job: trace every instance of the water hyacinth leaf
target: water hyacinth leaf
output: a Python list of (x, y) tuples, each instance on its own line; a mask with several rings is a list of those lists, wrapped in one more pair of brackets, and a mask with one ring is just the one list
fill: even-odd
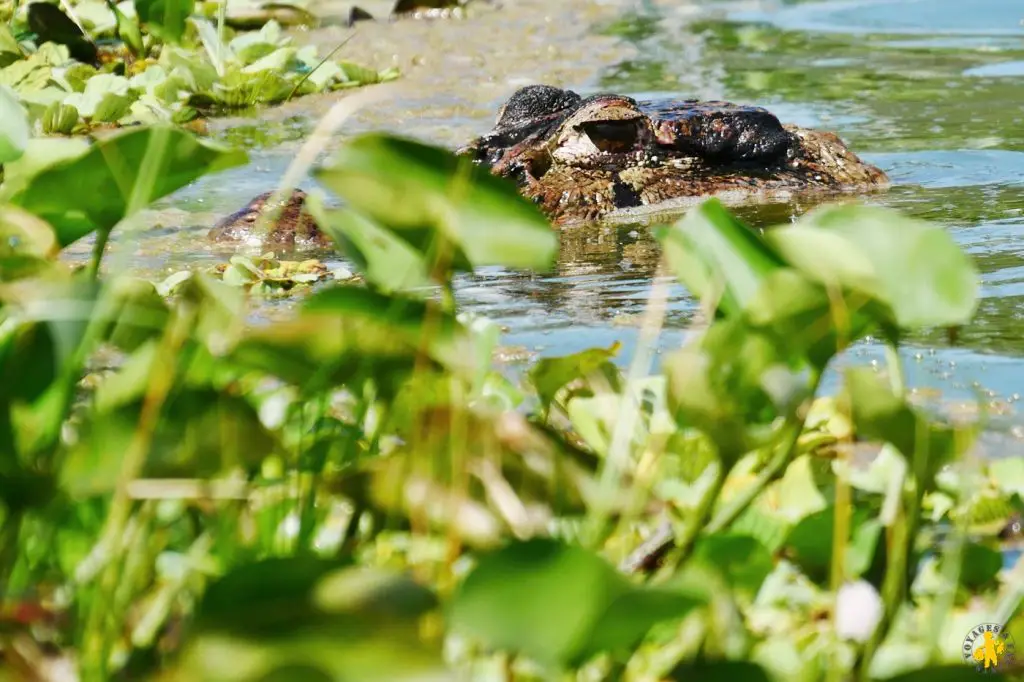
[(618, 392), (622, 387), (618, 370), (612, 362), (621, 345), (617, 342), (607, 349), (593, 348), (566, 356), (542, 358), (529, 371), (530, 380), (537, 392), (542, 405), (545, 410), (549, 408), (559, 390), (574, 381), (588, 379), (597, 372), (605, 380), (612, 391)]
[(335, 242), (344, 254), (353, 260), (368, 281), (385, 293), (429, 286), (431, 282), (428, 267), (421, 253), (415, 250), (406, 242), (362, 215), (346, 209), (325, 210), (310, 202), (309, 207), (321, 227)]
[(1003, 556), (998, 550), (976, 542), (966, 542), (963, 548), (962, 562), (959, 577), (961, 585), (972, 591), (977, 591), (992, 585), (1003, 567)]
[(739, 534), (723, 533), (701, 538), (695, 547), (694, 558), (711, 567), (717, 568), (734, 588), (750, 597), (755, 595), (766, 578), (774, 569), (774, 561), (768, 549), (753, 537)]
[(746, 309), (763, 284), (766, 277), (784, 266), (784, 262), (754, 231), (728, 212), (718, 199), (709, 199), (694, 207), (681, 219), (671, 226), (657, 231), (656, 235), (662, 243), (666, 259), (678, 279), (698, 297), (717, 299), (717, 309), (727, 315), (737, 315)]
[(24, 276), (28, 276), (48, 267), (59, 250), (56, 238), (51, 227), (33, 214), (14, 206), (0, 204), (0, 280), (9, 282)]
[(134, 5), (139, 19), (152, 34), (165, 42), (178, 43), (185, 31), (186, 21), (193, 11), (195, 4), (195, 0), (134, 0)]
[(578, 665), (600, 652), (635, 646), (656, 622), (683, 616), (697, 604), (693, 599), (665, 590), (649, 590), (635, 587), (603, 559), (579, 547), (569, 546), (549, 538), (514, 543), (481, 558), (453, 597), (449, 617), (454, 629), (492, 648), (522, 654), (549, 666), (562, 667)]
[(491, 265), (547, 270), (554, 264), (558, 246), (557, 236), (539, 210), (520, 196), (514, 186), (444, 149), (389, 135), (373, 133), (357, 137), (341, 148), (330, 165), (317, 170), (314, 175), (323, 184), (347, 202), (350, 207), (363, 213), (433, 259), (462, 257), (474, 266)]
[(1, 69), (16, 61), (22, 59), (23, 55), (22, 49), (18, 41), (6, 23), (0, 23), (0, 69)]
[(299, 317), (251, 332), (232, 352), (233, 360), (247, 367), (260, 369), (311, 392), (372, 377), (382, 392), (396, 389), (421, 358), (427, 366), (442, 366), (471, 377), (477, 367), (472, 336), (449, 314), (443, 312), (432, 303), (408, 297), (392, 297), (357, 287), (339, 286), (316, 294), (309, 298)]
[(49, 42), (61, 44), (67, 47), (71, 56), (82, 63), (95, 64), (98, 54), (97, 47), (74, 21), (65, 14), (57, 5), (46, 2), (32, 2), (27, 7), (28, 22), (30, 30), (38, 35), (38, 44)]
[(814, 367), (824, 369), (833, 356), (878, 327), (887, 328), (893, 324), (891, 312), (874, 298), (854, 292), (828, 292), (825, 287), (792, 268), (784, 267), (768, 274), (746, 308), (746, 319), (754, 326), (770, 330), (773, 335), (785, 339), (793, 354), (805, 355)]
[(889, 443), (903, 455), (925, 491), (932, 490), (936, 475), (944, 465), (971, 447), (977, 435), (977, 425), (954, 427), (933, 421), (909, 405), (869, 368), (853, 368), (846, 371), (844, 398), (859, 436)]
[(824, 284), (863, 292), (879, 300), (890, 308), (900, 329), (910, 329), (925, 326), (961, 325), (969, 321), (976, 310), (979, 288), (979, 276), (970, 258), (943, 228), (886, 208), (869, 206), (840, 205), (819, 208), (809, 213), (793, 225), (774, 228), (766, 234), (765, 240), (791, 264), (813, 280)]
[(707, 661), (680, 663), (670, 672), (666, 679), (681, 682), (689, 682), (693, 680), (700, 680), (704, 682), (732, 682), (736, 680), (742, 680), (746, 682), (771, 682), (772, 678), (758, 665), (752, 662), (723, 660), (711, 660)]
[(0, 85), (0, 164), (5, 164), (18, 159), (22, 156), (27, 146), (30, 132), (27, 113), (19, 100), (17, 93), (5, 85)]
[(133, 352), (146, 341), (159, 337), (171, 315), (170, 309), (153, 284), (147, 280), (135, 278), (119, 278), (107, 283), (108, 291), (104, 310), (108, 325), (104, 331), (104, 338), (115, 346), (127, 352)]
[[(833, 550), (835, 517), (835, 508), (830, 506), (805, 517), (793, 527), (785, 542), (785, 551), (787, 558), (800, 568), (808, 578), (820, 584), (828, 582)], [(849, 521), (853, 538), (846, 544), (845, 560), (848, 572), (846, 578), (860, 578), (872, 565), (880, 551), (882, 538), (880, 522), (863, 509), (855, 509)]]
[(975, 667), (959, 663), (953, 665), (926, 667), (886, 678), (882, 678), (880, 682), (968, 682), (978, 679), (979, 674)]
[(718, 320), (700, 337), (665, 359), (664, 371), (668, 381), (668, 404), (680, 426), (696, 428), (707, 433), (726, 462), (732, 462), (758, 445), (767, 433), (766, 429), (777, 415), (792, 412), (807, 396), (808, 388), (806, 380), (792, 370), (783, 345), (779, 340), (736, 319)]
[(420, 618), (438, 603), (432, 592), (400, 574), (383, 570), (348, 566), (347, 562), (306, 557), (269, 558), (241, 566), (211, 584), (199, 605), (194, 633), (173, 680), (212, 679), (243, 682), (274, 679), (321, 679), (304, 677), (311, 669), (324, 672), (327, 679), (447, 680), (438, 650), (417, 637)]
[[(154, 432), (142, 476), (156, 478), (189, 478), (222, 475), (237, 468), (252, 471), (277, 447), (276, 439), (262, 424), (253, 406), (242, 398), (223, 394), (213, 389), (196, 388), (172, 392), (163, 406), (159, 423)], [(142, 399), (123, 405), (119, 405), (94, 416), (86, 422), (79, 439), (71, 449), (61, 469), (61, 487), (72, 496), (81, 497), (107, 493), (115, 488), (122, 468), (122, 458), (127, 451), (137, 428), (142, 405)]]
[(64, 98), (65, 103), (75, 107), (81, 115), (87, 118), (93, 118), (97, 110), (107, 97), (117, 97), (126, 99), (130, 102), (135, 99), (129, 90), (130, 85), (127, 78), (114, 74), (96, 74), (86, 82), (84, 91), (80, 93), (73, 93)]
[(125, 131), (106, 137), (91, 146), (85, 154), (47, 167), (34, 176), (30, 184), (9, 199), (48, 221), (54, 228), (63, 247), (97, 230), (108, 230), (133, 212), (205, 175), (245, 163), (248, 155), (241, 151), (230, 150), (199, 139), (189, 132), (161, 124), (141, 129)]

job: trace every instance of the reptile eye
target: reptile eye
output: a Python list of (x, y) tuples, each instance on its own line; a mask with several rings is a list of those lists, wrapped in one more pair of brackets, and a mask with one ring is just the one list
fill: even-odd
[(636, 120), (619, 120), (617, 121), (601, 121), (589, 122), (580, 124), (579, 128), (602, 153), (620, 153), (630, 151), (636, 147), (639, 136), (640, 128)]

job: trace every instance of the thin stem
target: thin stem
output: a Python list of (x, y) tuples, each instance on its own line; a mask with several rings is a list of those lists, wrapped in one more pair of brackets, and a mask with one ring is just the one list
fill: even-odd
[[(707, 533), (716, 533), (731, 525), (747, 508), (768, 484), (781, 477), (792, 460), (797, 448), (798, 439), (804, 428), (807, 409), (795, 409), (786, 419), (781, 431), (782, 435), (776, 453), (759, 474), (752, 485), (741, 492), (713, 517), (707, 527)], [(809, 394), (812, 398), (817, 392), (822, 375), (820, 369), (814, 369), (810, 377)]]
[(879, 646), (885, 639), (894, 620), (897, 611), (902, 602), (906, 587), (906, 570), (910, 544), (916, 525), (916, 515), (914, 511), (918, 506), (910, 497), (918, 497), (915, 491), (907, 494), (904, 498), (911, 508), (902, 507), (897, 514), (890, 533), (888, 563), (882, 586), (883, 613), (880, 622), (860, 653), (857, 662), (857, 679), (867, 682), (870, 678), (870, 667)]
[[(833, 535), (833, 548), (831, 560), (831, 570), (830, 581), (833, 595), (838, 595), (840, 589), (846, 578), (846, 557), (850, 531), (851, 503), (851, 491), (850, 486), (845, 476), (836, 476)], [(842, 668), (840, 652), (833, 639), (833, 647), (831, 651), (831, 663), (827, 672), (827, 682), (840, 682), (843, 678), (844, 672)], [(838, 611), (833, 607), (833, 619)]]
[(905, 382), (902, 359), (899, 354), (897, 346), (888, 342), (885, 347), (885, 353), (891, 388), (895, 394), (902, 397), (905, 393)]
[(332, 57), (344, 46), (354, 38), (356, 34), (354, 32), (340, 43), (318, 63), (315, 67), (305, 74), (295, 85), (285, 100), (287, 102), (292, 98), (305, 81)]
[(224, 77), (224, 50), (226, 34), (226, 20), (227, 0), (221, 0), (218, 6), (217, 23), (217, 33), (218, 39), (216, 60), (215, 67), (219, 77)]
[[(137, 477), (145, 462), (164, 402), (172, 386), (177, 367), (175, 358), (179, 349), (191, 330), (194, 314), (190, 311), (175, 316), (165, 331), (152, 370), (135, 432), (125, 452), (118, 482), (99, 543), (113, 553), (125, 550), (118, 541), (123, 536), (131, 515), (133, 503), (128, 490), (130, 482)], [(120, 562), (110, 557), (103, 569), (86, 618), (86, 637), (82, 653), (83, 680), (105, 680), (109, 677), (107, 667), (109, 662), (110, 646), (115, 638), (109, 636), (108, 629), (111, 624), (110, 600), (117, 590), (120, 577)]]
[(688, 558), (719, 497), (727, 475), (718, 463), (713, 463), (714, 469), (713, 478), (694, 511), (681, 536), (677, 540), (671, 524), (667, 519), (659, 526), (651, 537), (625, 559), (620, 565), (620, 570), (625, 573), (652, 572), (664, 556), (675, 546), (680, 550), (680, 563)]
[(719, 532), (733, 523), (761, 493), (767, 485), (781, 477), (791, 461), (796, 448), (798, 438), (803, 428), (804, 418), (790, 417), (782, 427), (783, 434), (779, 445), (773, 457), (761, 471), (753, 483), (742, 491), (712, 518), (706, 529), (709, 534)]
[(442, 282), (441, 287), (441, 300), (442, 308), (448, 313), (454, 315), (457, 309), (457, 304), (454, 292), (454, 288), (450, 277), (446, 277)]
[(94, 245), (88, 271), (90, 278), (94, 281), (98, 281), (100, 268), (106, 247), (110, 237), (110, 230), (105, 229), (97, 230), (95, 244)]
[(720, 496), (727, 474), (719, 463), (715, 463), (713, 478), (709, 487), (703, 496), (690, 522), (686, 525), (683, 533), (676, 543), (681, 553), (680, 562), (685, 561), (689, 556), (697, 539), (708, 522), (712, 511)]
[(19, 540), (24, 514), (20, 510), (11, 513), (0, 525), (0, 602), (4, 595), (9, 594), (8, 583), (18, 557), (18, 550), (21, 546)]

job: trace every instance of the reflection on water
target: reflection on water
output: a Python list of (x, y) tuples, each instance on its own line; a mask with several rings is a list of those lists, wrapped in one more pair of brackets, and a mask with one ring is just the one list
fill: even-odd
[[(936, 388), (948, 396), (1010, 404), (1024, 391), (1024, 91), (1024, 8), (1018, 0), (812, 1), (708, 2), (693, 6), (656, 0), (599, 27), (635, 48), (636, 56), (608, 66), (598, 81), (566, 83), (584, 93), (608, 89), (645, 98), (656, 96), (722, 98), (767, 106), (788, 122), (834, 130), (867, 160), (884, 168), (895, 182), (892, 191), (863, 198), (943, 224), (976, 259), (983, 274), (983, 299), (976, 320), (961, 332), (959, 347), (951, 347), (943, 332), (921, 333), (907, 351), (906, 364), (912, 386)], [(491, 317), (506, 329), (505, 342), (545, 354), (560, 354), (621, 341), (623, 363), (630, 359), (659, 255), (646, 224), (575, 228), (564, 232), (556, 271), (545, 275), (511, 273), (495, 268), (458, 281), (457, 296), (467, 309)], [(186, 229), (156, 231), (127, 257), (145, 272), (164, 273), (187, 264), (224, 258), (205, 245), (199, 255), (194, 246), (201, 229), (275, 183), (290, 161), (288, 154), (254, 151), (254, 164), (186, 189), (162, 204), (161, 210), (180, 212), (166, 222)], [(668, 280), (668, 313), (658, 349), (677, 347), (694, 319), (696, 306), (683, 287)], [(737, 209), (746, 222), (761, 227), (786, 222), (810, 206), (778, 204)], [(444, 144), (488, 128), (494, 114), (461, 111), (435, 139)], [(866, 343), (844, 356), (843, 363), (880, 362), (880, 348)], [(224, 134), (258, 146), (276, 141), (252, 126)], [(299, 117), (274, 134), (293, 141), (309, 129)], [(437, 107), (466, 95), (431, 91)], [(258, 314), (271, 317), (289, 303), (263, 305)], [(492, 91), (503, 96), (522, 83), (517, 80)]]
[[(976, 320), (962, 332), (955, 349), (941, 330), (917, 335), (905, 353), (910, 385), (940, 391), (945, 398), (992, 403), (1004, 413), (1024, 390), (1024, 113), (1024, 78), (1013, 76), (1024, 54), (1024, 7), (1014, 0), (988, 0), (978, 3), (924, 0), (917, 2), (764, 2), (758, 10), (731, 11), (735, 3), (709, 3), (695, 22), (692, 11), (667, 5), (648, 13), (630, 15), (604, 29), (638, 45), (640, 57), (609, 67), (601, 82), (585, 91), (612, 90), (640, 97), (719, 97), (768, 106), (786, 121), (835, 130), (869, 161), (891, 173), (893, 190), (862, 199), (943, 224), (976, 259), (983, 274), (982, 302)], [(485, 305), (500, 312), (512, 340), (545, 352), (566, 352), (616, 339), (625, 341), (627, 358), (637, 331), (622, 325), (642, 312), (656, 261), (656, 247), (647, 243), (643, 262), (622, 258), (622, 251), (591, 236), (575, 258), (563, 259), (558, 278), (530, 280), (532, 301), (542, 292), (551, 299), (518, 318), (512, 303)], [(662, 349), (680, 343), (695, 306), (682, 287), (672, 286)], [(739, 211), (746, 222), (760, 227), (785, 222), (808, 206), (753, 206)], [(839, 364), (882, 362), (881, 350), (870, 342), (848, 353)], [(641, 242), (645, 228), (616, 227), (620, 247)], [(699, 47), (679, 36), (698, 36)], [(497, 283), (476, 283), (480, 291)], [(826, 387), (836, 385), (833, 372)]]

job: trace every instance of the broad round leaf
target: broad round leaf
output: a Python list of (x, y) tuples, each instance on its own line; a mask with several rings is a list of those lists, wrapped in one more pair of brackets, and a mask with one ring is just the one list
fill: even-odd
[(199, 139), (190, 133), (171, 126), (160, 125), (122, 132), (100, 140), (85, 153), (43, 169), (11, 201), (47, 220), (54, 228), (63, 247), (97, 230), (109, 230), (131, 213), (207, 174), (245, 163), (248, 159), (244, 152), (230, 150)]
[(738, 315), (758, 293), (766, 277), (784, 267), (784, 263), (761, 238), (727, 211), (718, 199), (709, 199), (692, 209), (680, 220), (673, 225), (658, 231), (657, 235), (663, 245), (666, 259), (678, 278), (698, 297), (719, 296), (718, 308), (727, 315)]
[(455, 261), (462, 255), (472, 266), (495, 265), (542, 270), (550, 269), (557, 253), (558, 240), (548, 221), (538, 209), (519, 195), (514, 185), (497, 177), (444, 149), (385, 134), (367, 134), (354, 139), (340, 149), (330, 165), (315, 172), (317, 179), (341, 197), (351, 206), (397, 234), (423, 253), (428, 254), (440, 248), (452, 248)]
[(0, 165), (16, 160), (22, 156), (28, 143), (29, 129), (27, 114), (20, 102), (16, 93), (8, 86), (0, 84)]
[(511, 545), (481, 559), (454, 597), (450, 614), (453, 627), (497, 649), (521, 653), (542, 663), (560, 667), (577, 665), (599, 652), (634, 646), (657, 621), (684, 615), (696, 603), (693, 599), (668, 591), (649, 591), (635, 588), (605, 560), (579, 547), (568, 546), (550, 539), (535, 539)]
[(969, 257), (943, 228), (887, 208), (852, 205), (822, 207), (809, 213), (794, 225), (771, 228), (764, 238), (787, 261), (811, 279), (823, 284), (867, 293), (890, 307), (899, 328), (964, 324), (972, 318), (976, 308), (979, 288), (978, 272)]

